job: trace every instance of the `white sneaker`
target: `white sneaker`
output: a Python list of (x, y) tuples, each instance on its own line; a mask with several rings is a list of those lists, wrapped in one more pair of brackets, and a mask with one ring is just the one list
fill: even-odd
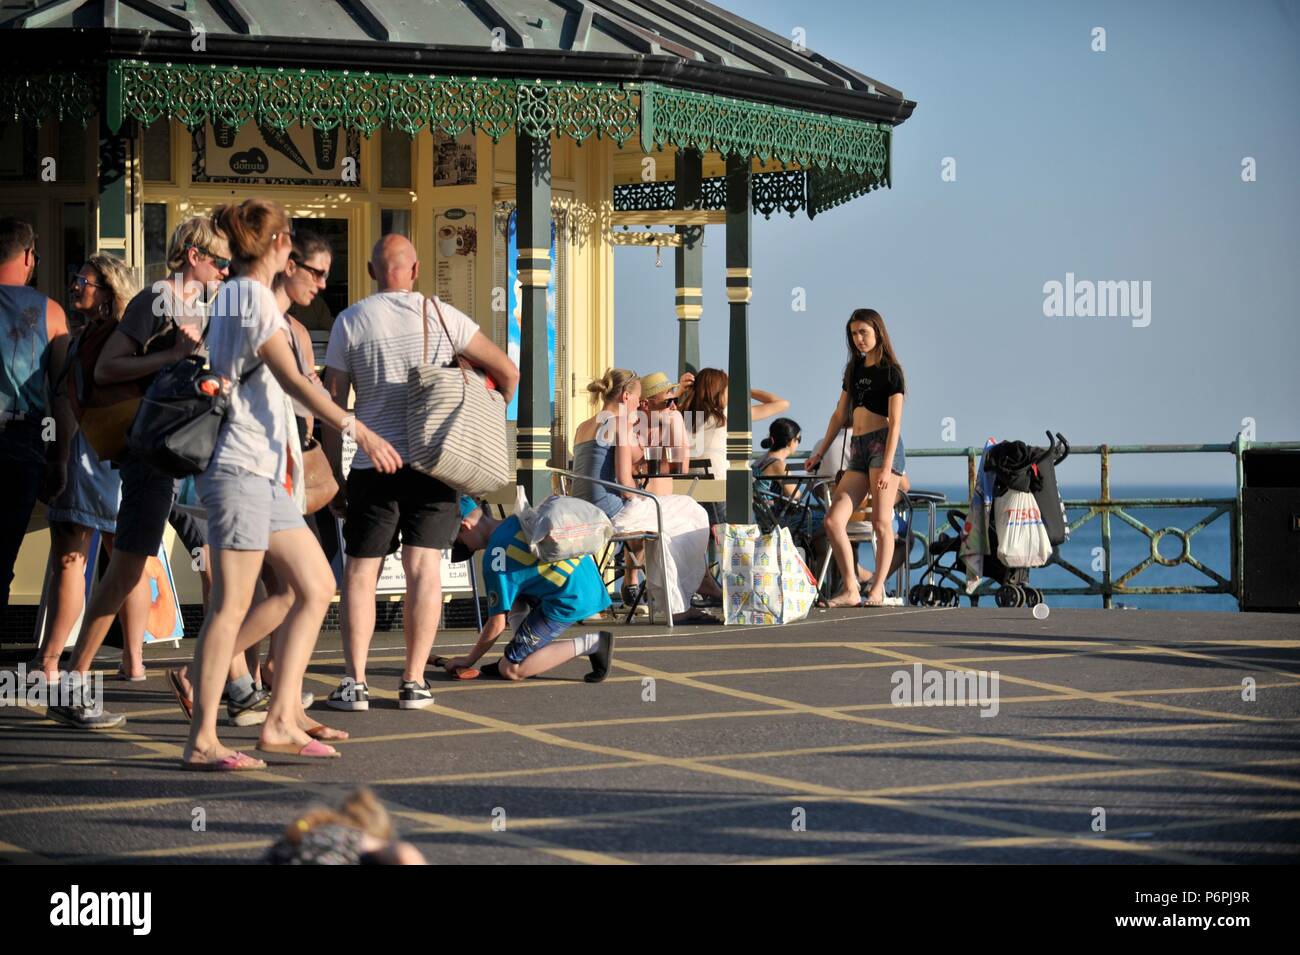
[(366, 711), (369, 707), (369, 697), (367, 684), (346, 679), (327, 697), (326, 704), (333, 709), (348, 711)]

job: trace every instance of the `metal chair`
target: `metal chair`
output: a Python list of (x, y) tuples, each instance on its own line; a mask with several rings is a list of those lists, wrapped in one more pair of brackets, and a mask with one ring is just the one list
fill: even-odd
[[(633, 541), (642, 541), (653, 545), (660, 542), (663, 528), (663, 519), (660, 504), (654, 495), (640, 488), (630, 488), (617, 483), (587, 476), (570, 470), (550, 467), (551, 473), (561, 476), (561, 484), (566, 494), (572, 494), (572, 481), (580, 479), (609, 489), (621, 494), (629, 494), (650, 498), (654, 504), (656, 517), (656, 531), (616, 533), (597, 562), (603, 578), (607, 568), (614, 572), (610, 584), (626, 576), (627, 569), (625, 557), (626, 547), (615, 548)], [(638, 592), (634, 601), (629, 608), (624, 622), (630, 624), (637, 609), (648, 590), (644, 585)], [(664, 610), (668, 628), (673, 628), (672, 614)], [(615, 555), (620, 549), (625, 555), (621, 562)], [(650, 620), (653, 622), (655, 609), (652, 603)]]
[[(894, 507), (896, 522), (901, 518), (903, 531), (896, 538), (893, 556), (885, 577), (895, 576), (896, 595), (905, 599), (910, 587), (910, 577), (911, 563), (908, 558), (913, 535), (912, 530), (914, 510), (915, 506), (909, 493), (899, 490)], [(866, 520), (861, 522), (851, 522), (848, 527), (848, 537), (855, 550), (858, 544), (874, 541), (874, 533), (870, 522), (871, 510), (869, 505), (866, 509)], [(833, 559), (831, 548), (827, 546), (817, 577), (818, 590), (823, 596)], [(820, 489), (828, 515), (831, 505), (832, 493), (829, 485), (821, 485)]]

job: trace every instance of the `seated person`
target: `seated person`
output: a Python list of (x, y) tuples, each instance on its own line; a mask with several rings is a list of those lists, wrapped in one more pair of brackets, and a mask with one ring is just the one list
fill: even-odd
[[(805, 486), (802, 482), (791, 483), (775, 480), (760, 480), (764, 478), (778, 478), (788, 474), (787, 458), (797, 450), (801, 437), (801, 429), (796, 421), (784, 417), (775, 419), (769, 427), (769, 436), (761, 440), (761, 446), (769, 452), (751, 466), (755, 479), (755, 490), (776, 496), (769, 501), (778, 523), (805, 538), (811, 538), (821, 533), (826, 512), (814, 495), (806, 494)], [(804, 497), (808, 496), (809, 506), (802, 504)]]
[[(681, 384), (674, 384), (663, 372), (642, 377), (640, 410), (633, 436), (638, 446), (633, 452), (634, 469), (643, 471), (646, 481), (645, 490), (656, 496), (663, 523), (660, 544), (650, 547), (647, 558), (649, 590), (655, 607), (672, 613), (673, 624), (721, 624), (721, 619), (691, 604), (691, 596), (697, 592), (714, 606), (721, 606), (721, 588), (708, 572), (707, 559), (710, 526), (708, 512), (690, 496), (673, 493), (672, 474), (685, 473), (689, 467), (689, 439), (682, 416), (675, 406)], [(617, 532), (657, 530), (655, 503), (645, 496), (633, 496), (612, 521)]]
[[(588, 385), (588, 392), (601, 407), (597, 414), (578, 425), (575, 434), (573, 471), (578, 474), (635, 488), (634, 460), (642, 451), (632, 435), (642, 394), (640, 382), (634, 371), (612, 368)], [(573, 495), (597, 506), (613, 521), (635, 495), (621, 493), (588, 480), (574, 479)], [(635, 601), (639, 569), (643, 564), (643, 541), (626, 541), (626, 565), (622, 598), (626, 605)]]
[(475, 551), (486, 550), (482, 568), (490, 612), (475, 646), (466, 655), (448, 660), (434, 660), (453, 674), (472, 669), (489, 650), (507, 627), (507, 612), (513, 610), (523, 618), (499, 660), (479, 669), (483, 675), (515, 681), (544, 673), (577, 656), (589, 656), (592, 670), (583, 679), (592, 684), (606, 679), (612, 658), (613, 635), (607, 631), (587, 632), (576, 637), (557, 640), (569, 627), (609, 607), (610, 599), (592, 556), (541, 564), (531, 552), (517, 515), (499, 521), (489, 516), (468, 497), (460, 497), (461, 523), (451, 559), (454, 563), (469, 559)]

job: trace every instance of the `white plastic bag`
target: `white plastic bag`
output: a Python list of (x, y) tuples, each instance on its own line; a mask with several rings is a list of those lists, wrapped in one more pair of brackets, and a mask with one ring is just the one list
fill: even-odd
[(1008, 568), (1030, 568), (1044, 566), (1052, 555), (1052, 545), (1037, 502), (1033, 494), (1026, 491), (1009, 491), (994, 502), (995, 519), (998, 538), (998, 558)]
[(607, 515), (593, 504), (578, 498), (552, 495), (538, 506), (527, 529), (532, 553), (545, 563), (588, 555), (598, 555), (613, 537), (614, 529)]

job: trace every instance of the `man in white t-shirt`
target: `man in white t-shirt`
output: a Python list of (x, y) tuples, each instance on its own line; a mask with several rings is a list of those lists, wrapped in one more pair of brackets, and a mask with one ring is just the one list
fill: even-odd
[[(461, 523), (456, 490), (405, 465), (396, 474), (380, 474), (358, 448), (345, 482), (341, 474), (342, 442), (338, 434), (326, 428), (323, 444), (341, 489), (332, 507), (344, 519), (345, 567), (341, 612), (346, 672), (343, 682), (326, 700), (331, 707), (344, 710), (368, 710), (366, 663), (374, 628), (377, 579), (385, 557), (401, 547), (407, 590), (404, 610), (405, 668), (399, 690), (400, 709), (424, 708), (433, 702), (424, 674), (436, 633), (441, 609), (440, 566), (442, 551), (454, 543)], [(336, 403), (346, 409), (350, 389), (356, 390), (355, 414), (407, 460), (406, 393), (409, 370), (428, 361), (445, 366), (459, 353), (490, 375), (508, 404), (519, 382), (519, 371), (506, 354), (481, 332), (473, 320), (449, 304), (414, 291), (420, 270), (414, 246), (404, 236), (389, 234), (377, 241), (367, 268), (380, 290), (341, 312), (334, 321), (328, 345), (324, 383)]]

